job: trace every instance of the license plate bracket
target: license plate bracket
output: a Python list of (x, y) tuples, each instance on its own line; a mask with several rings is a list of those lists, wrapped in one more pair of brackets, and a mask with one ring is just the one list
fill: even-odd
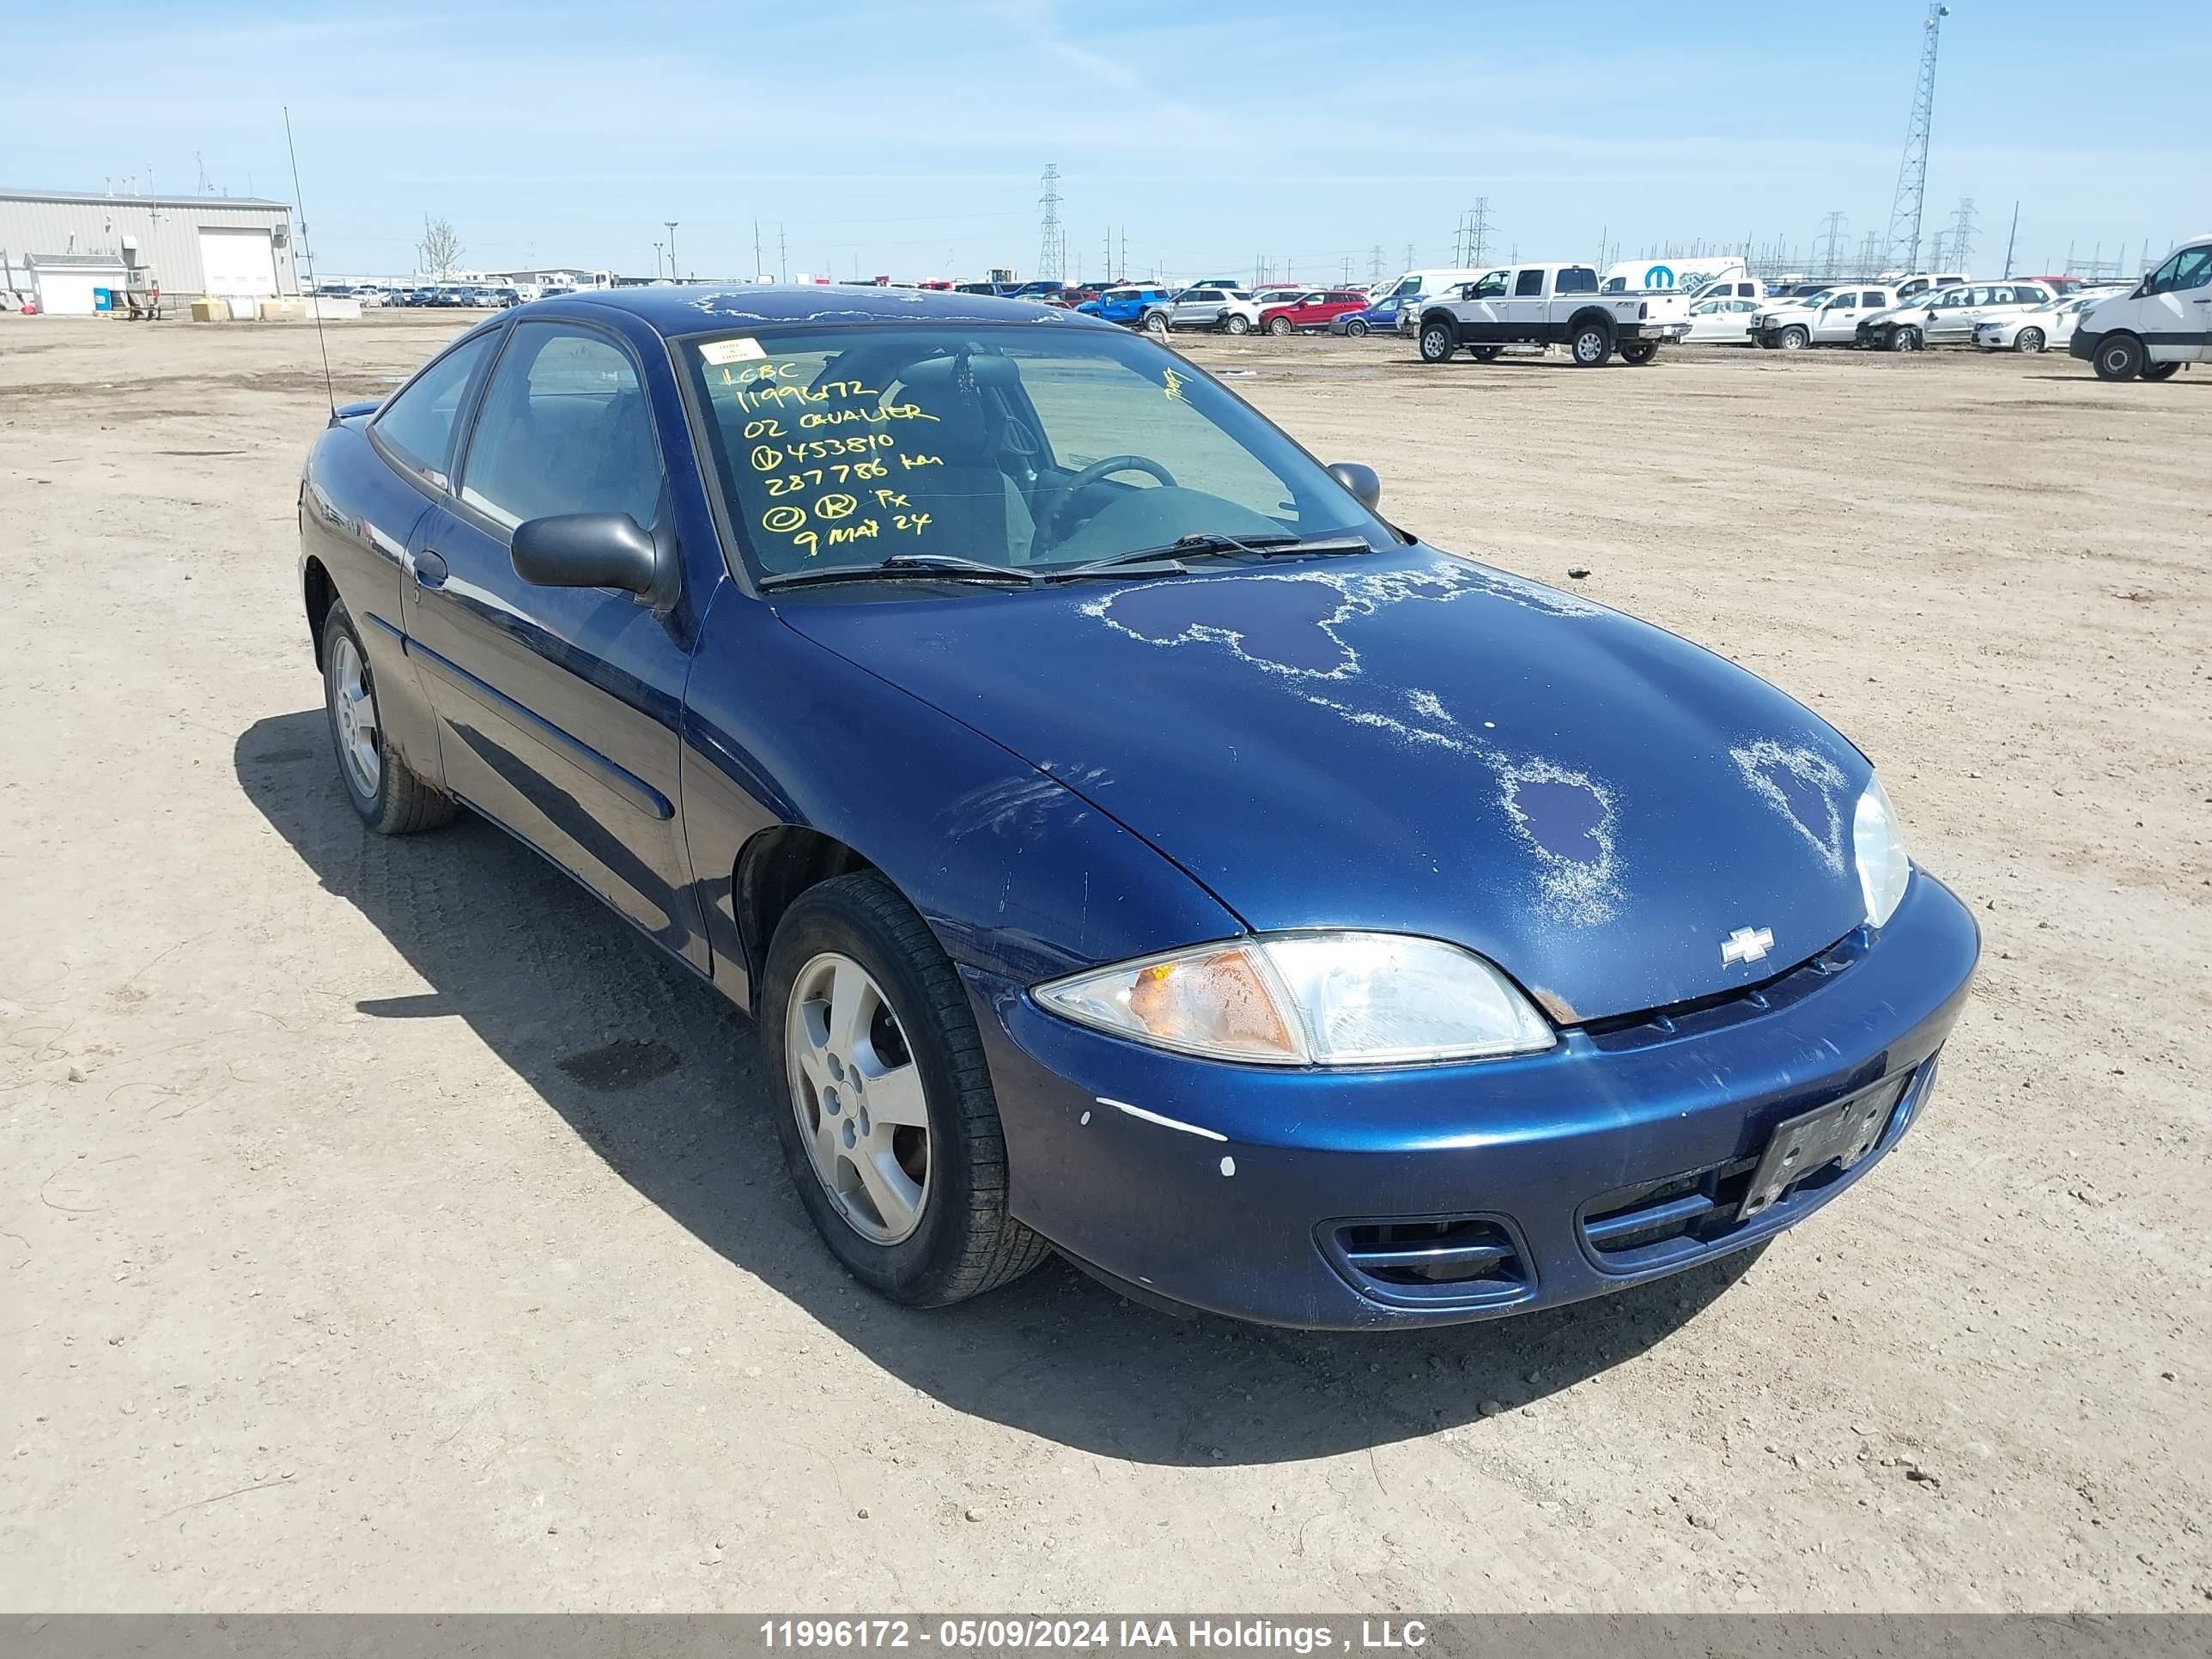
[(1864, 1158), (1879, 1141), (1905, 1081), (1896, 1078), (1786, 1120), (1773, 1129), (1737, 1212), (1738, 1222), (1752, 1219), (1779, 1200), (1797, 1182), (1833, 1163), (1848, 1170)]

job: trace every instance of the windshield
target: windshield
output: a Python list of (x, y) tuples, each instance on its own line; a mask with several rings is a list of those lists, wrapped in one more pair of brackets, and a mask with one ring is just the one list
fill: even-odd
[(756, 575), (881, 562), (897, 556), (959, 558), (1009, 568), (1048, 570), (1205, 536), (1285, 538), (1352, 535), (1381, 550), (1395, 538), (1316, 463), (1231, 394), (1164, 349), (1119, 330), (1018, 325), (880, 327), (692, 340), (684, 349), (706, 410), (714, 462)]

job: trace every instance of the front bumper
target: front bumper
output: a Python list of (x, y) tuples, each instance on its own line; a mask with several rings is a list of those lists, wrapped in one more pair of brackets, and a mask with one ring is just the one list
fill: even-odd
[(2102, 336), (2078, 328), (2070, 337), (2068, 349), (2070, 356), (2087, 362), (2094, 362)]
[[(1151, 1295), (1227, 1316), (1304, 1328), (1368, 1328), (1455, 1322), (1583, 1299), (1678, 1271), (1771, 1237), (1837, 1195), (1898, 1144), (1927, 1099), (1937, 1053), (1963, 1005), (1978, 951), (1978, 932), (1963, 905), (1935, 879), (1917, 872), (1904, 902), (1880, 934), (1860, 933), (1752, 993), (1666, 1017), (1571, 1031), (1547, 1054), (1468, 1064), (1335, 1073), (1222, 1065), (1170, 1055), (1048, 1016), (1016, 984), (964, 968), (1003, 1119), (1014, 1214), (1071, 1255)], [(1852, 1169), (1817, 1170), (1755, 1218), (1736, 1221), (1735, 1204), (1769, 1134), (1781, 1121), (1876, 1086), (1897, 1091), (1877, 1145)], [(1441, 1281), (1429, 1275), (1445, 1259), (1480, 1271)]]

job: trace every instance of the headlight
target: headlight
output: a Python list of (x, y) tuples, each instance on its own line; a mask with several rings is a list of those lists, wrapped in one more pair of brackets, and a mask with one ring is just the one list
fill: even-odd
[(1363, 1066), (1476, 1058), (1546, 1050), (1557, 1041), (1552, 1028), (1497, 969), (1456, 945), (1418, 937), (1341, 932), (1284, 933), (1210, 945), (1071, 976), (1038, 987), (1034, 994), (1045, 1006), (1073, 1020), (1168, 1049), (1215, 1059), (1283, 1065)]
[(1877, 928), (1886, 924), (1900, 903), (1911, 875), (1911, 863), (1905, 850), (1901, 828), (1881, 783), (1873, 777), (1857, 803), (1853, 826), (1854, 853), (1869, 924)]

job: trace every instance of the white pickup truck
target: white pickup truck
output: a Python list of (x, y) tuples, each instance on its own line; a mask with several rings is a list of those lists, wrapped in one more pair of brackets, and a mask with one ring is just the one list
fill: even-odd
[(1419, 357), (1425, 363), (1445, 363), (1464, 345), (1480, 362), (1492, 362), (1507, 344), (1565, 344), (1577, 367), (1601, 367), (1616, 351), (1632, 366), (1650, 363), (1662, 343), (1683, 339), (1690, 326), (1683, 317), (1654, 318), (1652, 304), (1635, 295), (1601, 295), (1595, 270), (1586, 264), (1540, 264), (1494, 270), (1423, 305), (1415, 330)]

